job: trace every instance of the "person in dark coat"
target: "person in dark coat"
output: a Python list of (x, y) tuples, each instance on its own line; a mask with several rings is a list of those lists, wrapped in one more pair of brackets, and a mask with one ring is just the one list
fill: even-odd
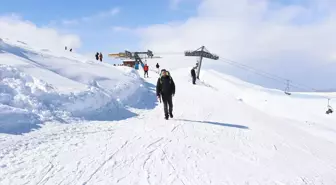
[(95, 56), (97, 61), (98, 59), (99, 61), (99, 53), (97, 52)]
[(100, 52), (99, 57), (99, 58), (102, 63), (103, 57), (102, 52), (101, 54)]
[(158, 71), (158, 74), (160, 70), (159, 69), (160, 67), (158, 63), (157, 62), (156, 67)]
[(192, 79), (192, 83), (195, 84), (197, 83), (195, 83), (196, 81), (196, 75), (195, 68), (192, 68), (191, 73)]
[(167, 121), (169, 117), (167, 116), (170, 116), (170, 118), (173, 118), (173, 105), (172, 98), (175, 94), (175, 84), (172, 78), (169, 73), (169, 72), (164, 69), (161, 72), (161, 77), (158, 79), (156, 88), (156, 92), (158, 99), (163, 100), (165, 118)]

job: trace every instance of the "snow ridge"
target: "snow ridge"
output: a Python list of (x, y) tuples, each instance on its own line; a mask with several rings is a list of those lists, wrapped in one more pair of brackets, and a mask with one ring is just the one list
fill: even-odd
[[(132, 84), (133, 88), (130, 88), (131, 84), (121, 84), (113, 91), (108, 91), (101, 88), (97, 82), (93, 82), (88, 88), (88, 90), (77, 93), (64, 94), (58, 92), (56, 88), (49, 84), (25, 73), (14, 67), (0, 64), (0, 132), (15, 134), (28, 132), (41, 126), (38, 125), (48, 121), (57, 121), (62, 123), (66, 123), (83, 120), (119, 120), (134, 116), (135, 114), (126, 109), (125, 104), (129, 101), (132, 94), (139, 93), (139, 96), (134, 96), (138, 100), (132, 99), (135, 102), (140, 101), (142, 92), (145, 90), (143, 83), (141, 86)], [(129, 88), (126, 95), (117, 97), (113, 96), (117, 91), (122, 92), (125, 88)]]

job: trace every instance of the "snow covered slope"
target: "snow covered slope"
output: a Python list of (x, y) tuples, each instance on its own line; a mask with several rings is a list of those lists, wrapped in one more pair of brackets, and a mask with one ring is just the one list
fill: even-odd
[[(115, 120), (128, 118), (137, 115), (125, 109), (125, 103), (129, 106), (138, 105), (138, 101), (142, 100), (148, 93), (144, 82), (135, 71), (129, 68), (117, 68), (110, 65), (88, 60), (81, 56), (76, 54), (66, 52), (62, 53), (55, 53), (44, 50), (43, 51), (32, 48), (21, 42), (4, 41), (0, 41), (0, 133), (23, 133), (35, 128), (46, 121), (56, 121), (66, 123), (71, 122), (78, 118), (83, 118), (87, 120)], [(152, 107), (155, 105), (147, 105), (142, 105)]]
[[(163, 107), (155, 98), (155, 90), (158, 74), (153, 71), (149, 73), (150, 78), (141, 79), (135, 70), (87, 61), (79, 56), (67, 53), (59, 54), (37, 51), (43, 55), (32, 59), (38, 66), (24, 67), (32, 65), (30, 60), (26, 61), (2, 48), (5, 53), (0, 54), (0, 61), (10, 66), (1, 66), (1, 108), (8, 116), (1, 117), (0, 121), (16, 117), (23, 121), (36, 120), (44, 123), (40, 128), (22, 135), (9, 134), (9, 132), (0, 132), (0, 184), (78, 184), (82, 185), (117, 184), (161, 184), (188, 185), (227, 184), (336, 184), (336, 114), (325, 115), (326, 101), (320, 94), (310, 94), (296, 93), (290, 96), (276, 90), (266, 89), (211, 70), (204, 71), (196, 86), (191, 84), (190, 69), (183, 61), (176, 60), (160, 65), (169, 69), (176, 84), (176, 94), (174, 98), (174, 118), (167, 121), (163, 119)], [(111, 113), (100, 119), (89, 119), (87, 115), (91, 115), (98, 112)], [(118, 117), (127, 113), (114, 114), (116, 107), (133, 115), (123, 117)], [(41, 120), (44, 114), (53, 115), (53, 119)], [(148, 60), (151, 70), (156, 64), (156, 60)], [(83, 120), (77, 120), (73, 112), (79, 112)], [(54, 80), (53, 76), (58, 76), (63, 79)], [(66, 120), (66, 125), (57, 117)], [(26, 51), (32, 51), (20, 45)], [(8, 61), (1, 60), (7, 57)]]

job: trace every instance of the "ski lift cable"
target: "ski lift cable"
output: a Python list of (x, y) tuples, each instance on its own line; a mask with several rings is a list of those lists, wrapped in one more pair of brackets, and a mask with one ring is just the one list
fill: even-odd
[(287, 84), (284, 82), (285, 80), (280, 79), (270, 75), (266, 73), (263, 73), (255, 69), (249, 67), (245, 65), (241, 65), (238, 63), (233, 62), (224, 60), (219, 60), (226, 63), (237, 67), (242, 69), (247, 70), (254, 72), (254, 73), (267, 78), (271, 79), (275, 81), (282, 82), (280, 83)]
[(184, 55), (184, 52), (155, 52), (156, 55)]
[(289, 81), (291, 87), (295, 87), (299, 89), (306, 90), (311, 90), (316, 91), (316, 89), (309, 87), (305, 85), (300, 85), (302, 84), (295, 83), (288, 79), (281, 77), (280, 77), (277, 75), (273, 74), (263, 71), (257, 69), (247, 65), (236, 62), (232, 60), (224, 59), (226, 60), (220, 60), (227, 63), (230, 63), (234, 65), (242, 66), (242, 68), (245, 68), (251, 71), (253, 71), (258, 74), (273, 79), (277, 81), (279, 81), (283, 82), (287, 84)]
[(221, 57), (221, 58), (227, 60), (224, 62), (229, 61), (233, 63), (237, 63), (235, 64), (240, 65), (250, 69), (254, 69), (252, 70), (257, 71), (260, 73), (263, 73), (267, 75), (272, 76), (272, 77), (282, 79), (284, 81), (285, 81), (289, 80), (290, 82), (290, 86), (293, 87), (304, 90), (308, 90), (316, 92), (318, 92), (318, 90), (314, 88), (310, 87), (309, 86), (297, 83), (294, 82), (288, 79), (281, 77), (277, 75), (273, 74), (263, 71), (259, 70), (247, 65), (239, 63), (235, 61), (224, 58)]
[(294, 83), (289, 83), (292, 81), (285, 79), (280, 79), (273, 75), (268, 74), (270, 73), (261, 72), (255, 69), (251, 68), (249, 68), (245, 66), (238, 65), (234, 63), (232, 63), (225, 61), (227, 63), (243, 69), (251, 71), (256, 74), (264, 77), (278, 82), (282, 84), (286, 85), (286, 91), (289, 91), (289, 87), (292, 87), (303, 90), (307, 90), (307, 88), (304, 88), (297, 85), (292, 84)]
[(252, 70), (257, 71), (259, 73), (264, 73), (264, 74), (272, 77), (273, 78), (277, 78), (283, 80), (281, 81), (286, 81), (288, 83), (287, 81), (291, 82), (289, 86), (298, 88), (298, 89), (314, 91), (318, 91), (316, 89), (309, 87), (308, 86), (296, 83), (295, 83), (292, 81), (288, 79), (281, 77), (277, 75), (273, 74), (263, 71), (259, 70), (247, 65), (236, 62), (232, 60), (227, 59), (223, 58), (227, 61), (224, 62), (229, 61), (233, 63), (237, 63), (235, 64), (240, 65)]
[(252, 71), (253, 73), (269, 79), (276, 81), (282, 84), (286, 85), (285, 92), (288, 92), (289, 91), (289, 87), (293, 87), (294, 88), (303, 90), (307, 90), (307, 89), (297, 86), (293, 85), (289, 83), (289, 80), (286, 80), (286, 81), (275, 78), (268, 75), (266, 75), (257, 71), (249, 69), (248, 68), (233, 64), (234, 63), (229, 63), (227, 64), (233, 65), (239, 68), (246, 70)]
[(287, 81), (288, 79), (282, 77), (276, 76), (278, 75), (273, 74), (263, 71), (260, 70), (252, 67), (245, 64), (239, 63), (235, 61), (225, 58), (221, 57), (221, 59), (223, 59), (227, 61), (231, 61), (229, 62), (235, 63), (239, 65), (243, 66), (247, 68), (254, 69), (252, 70), (258, 71), (262, 73), (266, 74), (275, 78), (281, 79), (282, 80)]
[[(236, 62), (232, 60), (225, 59), (224, 61), (223, 58), (220, 61), (224, 62), (237, 67), (243, 69), (251, 71), (256, 74), (273, 80), (279, 82), (286, 84), (287, 84), (286, 91), (290, 90), (288, 88), (289, 86), (292, 87), (303, 90), (312, 90), (316, 92), (317, 90), (314, 88), (308, 87), (308, 86), (296, 83), (288, 79), (283, 78), (273, 74), (259, 70), (256, 69), (247, 65)], [(327, 99), (335, 99), (336, 97), (321, 96)]]

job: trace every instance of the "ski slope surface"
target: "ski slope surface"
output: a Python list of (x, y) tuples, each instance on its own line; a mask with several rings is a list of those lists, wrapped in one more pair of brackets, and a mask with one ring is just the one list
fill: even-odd
[[(327, 100), (321, 94), (294, 93), (290, 97), (280, 91), (269, 89), (247, 83), (233, 77), (210, 70), (202, 71), (201, 80), (195, 85), (191, 85), (190, 72), (191, 66), (177, 67), (180, 61), (174, 60), (175, 64), (153, 59), (148, 62), (150, 67), (149, 78), (142, 78), (143, 72), (124, 67), (116, 67), (69, 52), (53, 52), (48, 50), (33, 48), (22, 42), (7, 40), (1, 40), (0, 45), (0, 184), (8, 185), (65, 184), (91, 185), (122, 184), (155, 185), (172, 184), (180, 185), (233, 184), (336, 184), (336, 114), (325, 115)], [(163, 106), (156, 98), (155, 89), (158, 75), (153, 68), (158, 61), (163, 68), (169, 69), (176, 84), (176, 94), (173, 99), (174, 107), (174, 118), (164, 121)]]

